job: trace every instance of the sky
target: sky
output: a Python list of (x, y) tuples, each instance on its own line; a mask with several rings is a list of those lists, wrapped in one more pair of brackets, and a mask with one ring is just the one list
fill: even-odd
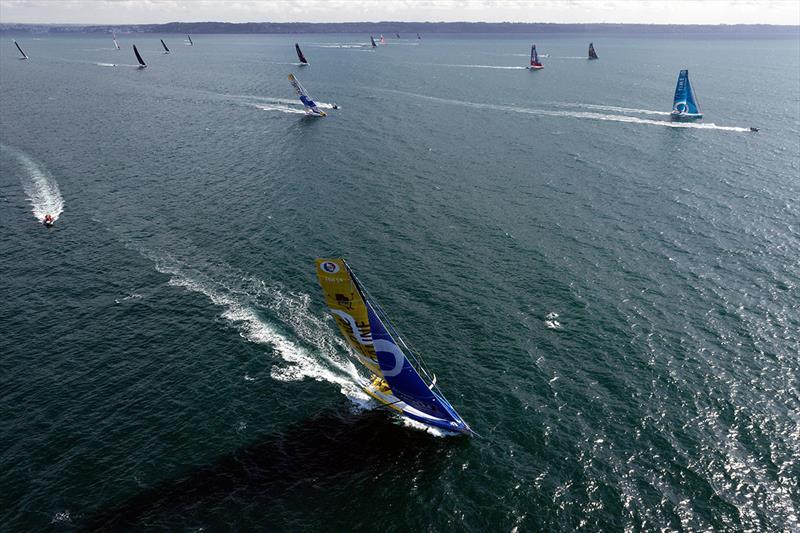
[(751, 23), (800, 25), (800, 0), (482, 0), (161, 0), (0, 0), (0, 23), (146, 24), (150, 23), (212, 21), (233, 22), (355, 22), (395, 21), (546, 22), (565, 23), (602, 22), (682, 24), (732, 24)]

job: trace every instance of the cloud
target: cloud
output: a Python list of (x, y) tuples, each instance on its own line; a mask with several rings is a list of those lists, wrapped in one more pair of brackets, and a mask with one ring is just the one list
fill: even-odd
[(2, 0), (0, 22), (128, 24), (180, 21), (267, 22), (339, 22), (392, 20), (419, 21), (615, 22), (715, 24), (753, 23), (800, 24), (800, 11), (795, 0), (776, 0), (759, 2), (752, 0), (675, 0), (665, 1), (643, 0), (567, 0), (555, 1), (533, 0), (188, 0)]

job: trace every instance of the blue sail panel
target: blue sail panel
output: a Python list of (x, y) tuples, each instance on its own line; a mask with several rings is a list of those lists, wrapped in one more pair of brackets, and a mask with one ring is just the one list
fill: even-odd
[[(423, 414), (440, 419), (453, 429), (460, 429), (467, 426), (447, 401), (425, 384), (423, 380), (389, 332), (374, 309), (371, 303), (367, 300), (367, 308), (374, 349), (376, 353), (382, 376), (388, 384), (394, 396)], [(431, 420), (423, 420), (430, 424)]]
[(686, 101), (688, 108), (688, 112), (692, 114), (699, 114), (700, 112), (698, 104), (697, 104), (691, 84), (687, 75), (687, 79), (686, 86), (687, 87), (686, 94)]
[(673, 104), (673, 113), (684, 114), (700, 114), (699, 107), (696, 101), (688, 76), (688, 70), (681, 70), (677, 81)]

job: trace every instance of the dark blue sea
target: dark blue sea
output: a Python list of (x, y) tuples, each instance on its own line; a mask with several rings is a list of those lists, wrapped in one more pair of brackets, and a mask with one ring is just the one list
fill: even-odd
[[(524, 70), (534, 37), (436, 36), (396, 39), (372, 51), (366, 35), (196, 35), (189, 47), (181, 35), (119, 34), (120, 51), (106, 35), (5, 34), (0, 51), (0, 529), (8, 531), (82, 530), (253, 531), (707, 531), (790, 532), (800, 525), (800, 39), (745, 40), (548, 35), (535, 41), (545, 70)], [(371, 403), (355, 384), (361, 371), (329, 317), (315, 276), (315, 257), (344, 257), (435, 375), (444, 394), (480, 437), (434, 435)], [(668, 122), (676, 80), (680, 69), (687, 69), (705, 119), (692, 125)], [(329, 117), (306, 118), (286, 77), (295, 74)], [(299, 42), (311, 65), (298, 67), (293, 43)], [(149, 67), (137, 70), (131, 44), (136, 44)], [(50, 230), (39, 222), (48, 212), (58, 218)], [(592, 39), (600, 60), (584, 59)], [(18, 60), (14, 37), (31, 59)]]

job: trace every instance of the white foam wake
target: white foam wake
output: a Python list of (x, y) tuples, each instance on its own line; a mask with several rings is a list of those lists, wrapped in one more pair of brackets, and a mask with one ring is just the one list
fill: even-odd
[(435, 66), (451, 67), (462, 68), (477, 68), (490, 69), (513, 70), (526, 70), (527, 67), (523, 66), (505, 66), (491, 65), (469, 64), (439, 64)]
[(291, 107), (286, 105), (272, 104), (267, 104), (251, 103), (252, 106), (265, 111), (274, 111), (291, 114), (298, 114), (305, 115), (306, 113), (304, 110), (296, 107)]
[(24, 171), (20, 178), (24, 190), (32, 207), (32, 213), (40, 222), (44, 221), (45, 215), (50, 214), (56, 221), (64, 209), (64, 202), (55, 179), (41, 166), (19, 149), (4, 145), (0, 145), (6, 151), (18, 159)]
[(681, 122), (676, 122), (657, 120), (621, 115), (614, 115), (591, 112), (569, 111), (561, 111), (484, 103), (480, 103), (443, 98), (408, 92), (389, 89), (374, 89), (438, 102), (480, 109), (491, 109), (506, 112), (556, 117), (569, 117), (573, 118), (659, 126), (672, 128), (703, 129), (736, 132), (750, 132), (749, 128), (730, 126), (719, 126), (713, 123)]
[(653, 114), (651, 115), (669, 116), (670, 112), (666, 111), (631, 108), (615, 106), (580, 103), (553, 103), (552, 105), (559, 107), (573, 107), (591, 109), (605, 111), (610, 111), (622, 113)]
[[(373, 403), (360, 387), (366, 382), (350, 359), (342, 356), (344, 343), (334, 335), (329, 325), (309, 309), (310, 297), (304, 294), (288, 294), (277, 284), (270, 286), (262, 281), (227, 268), (218, 270), (211, 276), (168, 255), (158, 256), (145, 252), (155, 262), (156, 270), (171, 276), (168, 284), (202, 294), (223, 309), (221, 316), (248, 341), (269, 346), (285, 365), (273, 365), (270, 376), (279, 381), (300, 381), (308, 378), (333, 383), (358, 408), (365, 408)], [(277, 322), (268, 320), (267, 315), (277, 316)]]

